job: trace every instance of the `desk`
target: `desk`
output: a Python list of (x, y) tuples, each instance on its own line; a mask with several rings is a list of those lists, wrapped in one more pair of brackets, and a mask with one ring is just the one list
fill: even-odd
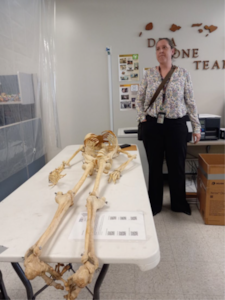
[[(18, 262), (23, 262), (25, 253), (39, 238), (48, 226), (54, 215), (57, 208), (55, 200), (55, 192), (61, 191), (64, 193), (73, 188), (80, 178), (83, 172), (82, 168), (82, 156), (80, 153), (72, 160), (70, 168), (67, 169), (62, 173), (67, 175), (59, 181), (58, 185), (52, 188), (48, 187), (48, 175), (65, 160), (72, 156), (79, 146), (73, 145), (67, 147), (63, 150), (37, 173), (4, 200), (0, 204), (0, 218), (1, 226), (0, 245), (5, 248), (0, 248), (0, 262), (12, 262), (14, 268), (25, 285), (27, 290), (28, 299), (34, 299), (32, 287), (27, 281), (19, 267)], [(104, 273), (107, 269), (107, 265), (115, 263), (128, 264), (137, 264), (142, 271), (150, 270), (155, 267), (160, 261), (160, 251), (153, 218), (150, 206), (139, 154), (139, 151), (131, 151), (137, 154), (137, 158), (130, 163), (122, 173), (122, 176), (117, 184), (111, 183), (107, 184), (108, 176), (104, 174), (101, 181), (99, 192), (101, 197), (105, 196), (108, 203), (102, 210), (109, 211), (143, 211), (146, 234), (146, 241), (95, 241), (96, 254), (99, 259), (99, 263), (105, 265), (99, 275), (104, 277)], [(68, 239), (76, 218), (80, 212), (84, 212), (87, 197), (93, 186), (93, 177), (88, 177), (78, 193), (75, 197), (75, 204), (70, 208), (53, 236), (48, 242), (43, 250), (41, 258), (43, 261), (51, 263), (80, 262), (81, 254), (84, 249), (84, 241)], [(121, 153), (114, 161), (113, 169), (117, 168), (120, 164), (126, 161), (127, 157)], [(99, 286), (99, 281), (95, 283)]]
[[(137, 133), (127, 134), (123, 131), (126, 130), (137, 130), (137, 127), (129, 127), (125, 128), (119, 128), (117, 133), (118, 139), (120, 144), (126, 143), (131, 144), (137, 144), (139, 148), (142, 163), (146, 184), (147, 187), (148, 185), (148, 165), (147, 158), (143, 144), (143, 142), (137, 140)], [(193, 156), (198, 157), (198, 153), (212, 152), (217, 153), (224, 153), (225, 141), (225, 140), (219, 139), (220, 140), (208, 141), (200, 141), (200, 142), (196, 144), (192, 143), (187, 143), (187, 153), (192, 155)], [(166, 164), (164, 164), (163, 168), (163, 172), (165, 175), (168, 171), (167, 170)]]
[(206, 140), (200, 141), (196, 144), (190, 142), (186, 144), (188, 145), (186, 146), (190, 147), (197, 146), (197, 147), (204, 146), (205, 148), (205, 152), (207, 153), (211, 152), (210, 151), (211, 146), (222, 146), (223, 150), (225, 145), (225, 140), (223, 139), (219, 139), (217, 140), (208, 140), (208, 141)]
[[(198, 142), (200, 143), (195, 144), (191, 142), (188, 142), (187, 145), (190, 146), (225, 146), (225, 140), (223, 139), (220, 139), (216, 140), (205, 140)], [(136, 138), (137, 140), (137, 133), (126, 134), (124, 131), (127, 130), (137, 130), (137, 127), (129, 127), (125, 128), (119, 128), (118, 131), (118, 138)]]

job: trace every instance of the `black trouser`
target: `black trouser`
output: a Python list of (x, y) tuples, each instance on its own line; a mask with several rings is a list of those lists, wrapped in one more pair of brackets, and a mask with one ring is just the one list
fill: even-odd
[(149, 164), (149, 196), (153, 214), (160, 212), (162, 208), (163, 198), (163, 176), (162, 169), (164, 156), (166, 160), (168, 169), (169, 184), (171, 201), (171, 209), (175, 211), (185, 211), (189, 206), (186, 200), (185, 189), (185, 162), (187, 147), (187, 137), (188, 131), (186, 123), (186, 117), (175, 119), (169, 119), (165, 118), (163, 124), (158, 124), (157, 119), (148, 115), (147, 118), (147, 122), (144, 122), (143, 129), (143, 140)]

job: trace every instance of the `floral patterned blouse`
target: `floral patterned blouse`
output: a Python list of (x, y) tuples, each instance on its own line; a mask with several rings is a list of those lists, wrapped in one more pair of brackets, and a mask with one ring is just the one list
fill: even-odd
[(157, 117), (158, 112), (162, 111), (165, 112), (165, 118), (176, 119), (182, 117), (188, 113), (193, 129), (193, 133), (200, 133), (201, 127), (198, 117), (197, 112), (197, 107), (194, 98), (192, 81), (189, 72), (183, 68), (177, 67), (173, 73), (171, 78), (166, 88), (164, 105), (163, 102), (163, 88), (160, 92), (158, 96), (152, 106), (145, 113), (145, 109), (149, 106), (150, 101), (158, 87), (162, 81), (162, 79), (157, 67), (153, 67), (148, 70), (143, 78), (139, 87), (138, 95), (136, 101), (136, 107), (138, 115), (138, 121), (142, 121), (146, 119), (146, 114), (148, 114), (153, 117)]

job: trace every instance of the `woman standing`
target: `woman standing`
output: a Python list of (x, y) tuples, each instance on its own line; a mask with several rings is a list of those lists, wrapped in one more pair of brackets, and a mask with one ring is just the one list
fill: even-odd
[(150, 101), (158, 87), (164, 78), (172, 68), (172, 60), (175, 50), (171, 41), (167, 38), (161, 38), (156, 45), (156, 56), (160, 66), (149, 68), (141, 82), (136, 102), (136, 106), (138, 114), (138, 120), (142, 122), (143, 134), (143, 141), (147, 156), (149, 165), (149, 196), (153, 214), (154, 216), (161, 211), (163, 200), (163, 175), (162, 170), (164, 155), (167, 162), (171, 203), (171, 210), (178, 212), (182, 212), (191, 215), (191, 210), (189, 205), (186, 200), (185, 185), (185, 162), (187, 146), (187, 139), (188, 131), (186, 123), (186, 114), (188, 113), (193, 129), (193, 135), (194, 143), (198, 142), (201, 136), (200, 133), (201, 127), (198, 119), (196, 106), (193, 94), (193, 88), (189, 72), (183, 68), (177, 66), (170, 79), (166, 83), (153, 104), (149, 108), (145, 113), (145, 109), (149, 106)]

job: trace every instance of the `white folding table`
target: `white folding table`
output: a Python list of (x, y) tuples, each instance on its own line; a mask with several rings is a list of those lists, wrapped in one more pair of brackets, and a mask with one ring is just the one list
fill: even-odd
[[(83, 172), (82, 165), (83, 161), (81, 152), (71, 161), (71, 167), (64, 170), (62, 173), (67, 175), (58, 182), (57, 186), (49, 187), (48, 176), (51, 171), (60, 166), (61, 163), (71, 157), (74, 152), (78, 149), (79, 145), (71, 145), (64, 149), (38, 172), (4, 200), (0, 204), (0, 226), (1, 230), (0, 239), (0, 262), (11, 262), (14, 268), (26, 287), (28, 299), (35, 299), (31, 285), (24, 275), (23, 271), (18, 263), (24, 261), (24, 256), (29, 247), (36, 243), (36, 242), (48, 226), (54, 215), (57, 209), (57, 204), (55, 201), (55, 193), (61, 191), (64, 193), (73, 188), (80, 178)], [(123, 172), (121, 177), (116, 184), (107, 182), (109, 176), (103, 173), (99, 189), (99, 197), (105, 196), (107, 203), (101, 211), (140, 211), (144, 213), (144, 220), (146, 235), (146, 240), (140, 241), (126, 241), (118, 240), (114, 241), (104, 240), (99, 240), (95, 241), (96, 254), (103, 267), (95, 286), (94, 299), (98, 299), (99, 295), (99, 288), (107, 270), (109, 264), (117, 263), (126, 264), (137, 264), (142, 271), (150, 270), (155, 267), (160, 261), (160, 254), (158, 241), (145, 183), (140, 157), (138, 151), (130, 152), (137, 155), (137, 158), (131, 162)], [(86, 200), (94, 185), (95, 175), (88, 177), (75, 197), (74, 204), (68, 211), (54, 234), (43, 249), (41, 259), (46, 262), (53, 263), (75, 263), (80, 262), (81, 256), (84, 249), (84, 240), (70, 240), (69, 236), (73, 227), (75, 220), (79, 213), (85, 212), (85, 208)], [(113, 170), (127, 160), (127, 156), (120, 154), (113, 162)]]

